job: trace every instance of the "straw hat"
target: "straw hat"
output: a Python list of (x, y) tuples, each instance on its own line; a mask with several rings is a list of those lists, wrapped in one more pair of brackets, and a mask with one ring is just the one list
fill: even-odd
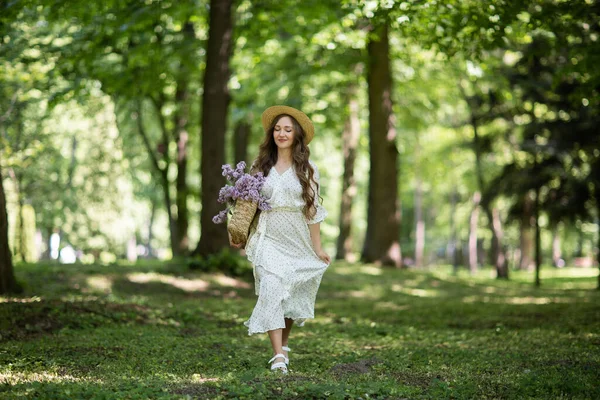
[(291, 107), (282, 105), (268, 107), (262, 114), (262, 124), (266, 132), (269, 129), (273, 121), (278, 115), (287, 114), (295, 118), (305, 132), (306, 136), (305, 140), (308, 145), (314, 136), (314, 127), (312, 122), (308, 116), (301, 111)]

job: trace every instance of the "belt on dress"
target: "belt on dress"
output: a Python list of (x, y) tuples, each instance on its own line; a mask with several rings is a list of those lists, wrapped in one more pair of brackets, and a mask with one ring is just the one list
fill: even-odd
[[(266, 212), (267, 213), (277, 211), (293, 211), (302, 212), (303, 208), (302, 207), (286, 206), (279, 207), (274, 207), (268, 210), (263, 210), (261, 213), (255, 234), (259, 234), (258, 239), (256, 246), (256, 253), (261, 252), (263, 248), (262, 243), (265, 236), (266, 229), (266, 213), (264, 217), (262, 214)], [(258, 254), (255, 254), (255, 260), (259, 260)]]
[(294, 206), (281, 206), (279, 207), (272, 207), (271, 209), (267, 210), (266, 211), (266, 212), (277, 211), (302, 211), (303, 209), (302, 207)]

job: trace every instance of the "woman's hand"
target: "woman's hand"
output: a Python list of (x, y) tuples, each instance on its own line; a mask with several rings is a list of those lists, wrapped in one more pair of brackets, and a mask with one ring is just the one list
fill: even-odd
[(229, 241), (230, 245), (235, 248), (242, 248), (244, 245), (244, 243), (235, 244), (232, 240), (231, 235), (228, 230)]
[(328, 264), (331, 263), (331, 259), (329, 255), (323, 250), (321, 249), (317, 249), (315, 252), (320, 259), (328, 263)]

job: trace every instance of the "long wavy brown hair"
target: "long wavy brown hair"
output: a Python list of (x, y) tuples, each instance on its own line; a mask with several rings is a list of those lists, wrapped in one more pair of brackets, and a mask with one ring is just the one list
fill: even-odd
[[(314, 168), (309, 164), (310, 150), (305, 143), (306, 134), (298, 122), (291, 116), (287, 114), (281, 114), (276, 117), (267, 131), (263, 140), (259, 148), (259, 153), (250, 170), (250, 174), (254, 174), (262, 171), (265, 177), (276, 163), (278, 156), (278, 149), (274, 139), (274, 127), (280, 119), (286, 116), (291, 119), (294, 131), (294, 141), (292, 145), (292, 163), (297, 176), (302, 188), (302, 197), (305, 203), (303, 210), (304, 216), (308, 219), (312, 219), (316, 212), (316, 206), (319, 184), (314, 178)], [(311, 179), (317, 188), (317, 193), (314, 192), (310, 184)], [(321, 201), (321, 205), (323, 199), (320, 195)]]

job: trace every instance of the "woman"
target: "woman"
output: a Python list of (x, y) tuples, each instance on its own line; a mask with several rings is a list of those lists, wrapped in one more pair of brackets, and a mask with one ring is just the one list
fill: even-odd
[[(319, 203), (320, 191), (318, 167), (309, 159), (310, 151), (307, 146), (314, 136), (314, 125), (303, 112), (288, 106), (273, 106), (263, 112), (262, 121), (266, 134), (250, 172), (255, 173), (262, 171), (267, 178), (261, 192), (266, 196), (272, 208), (267, 211), (258, 211), (245, 246), (247, 257), (254, 265), (255, 289), (258, 299), (251, 316), (244, 324), (248, 329), (249, 335), (268, 332), (274, 354), (270, 361), (272, 370), (287, 373), (289, 362), (287, 345), (292, 325), (303, 326), (306, 319), (314, 317), (314, 302), (323, 274), (331, 262), (330, 256), (321, 248), (320, 223), (328, 214), (325, 208)], [(242, 245), (230, 244), (237, 248)]]

